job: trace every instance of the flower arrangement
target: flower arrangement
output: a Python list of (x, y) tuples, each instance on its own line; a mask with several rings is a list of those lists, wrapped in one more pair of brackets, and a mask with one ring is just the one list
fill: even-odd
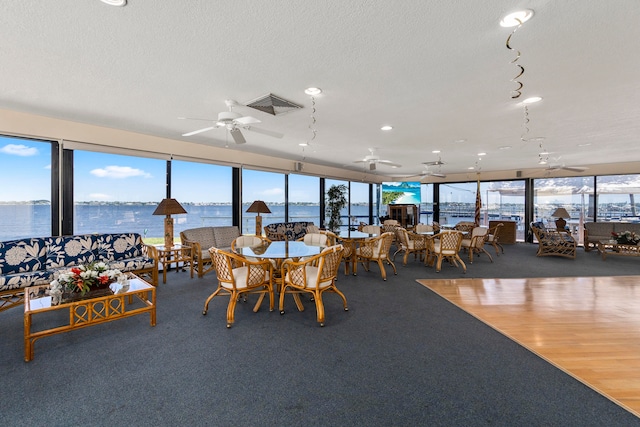
[(626, 230), (627, 231), (616, 232), (612, 232), (613, 238), (620, 244), (625, 244), (638, 245), (640, 242), (640, 235), (634, 232)]
[(99, 287), (102, 285), (107, 285), (117, 280), (118, 276), (122, 274), (118, 269), (109, 269), (107, 265), (103, 262), (95, 262), (86, 265), (82, 265), (72, 268), (68, 271), (59, 273), (58, 278), (51, 283), (51, 288), (56, 288), (61, 287), (68, 291), (85, 293), (93, 287)]

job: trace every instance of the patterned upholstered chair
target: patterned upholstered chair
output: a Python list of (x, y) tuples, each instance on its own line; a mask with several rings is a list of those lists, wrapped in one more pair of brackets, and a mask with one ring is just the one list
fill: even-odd
[(568, 232), (562, 231), (552, 228), (545, 228), (543, 224), (539, 222), (534, 222), (529, 225), (538, 243), (538, 250), (535, 256), (560, 256), (575, 259), (576, 255), (576, 243), (573, 237)]

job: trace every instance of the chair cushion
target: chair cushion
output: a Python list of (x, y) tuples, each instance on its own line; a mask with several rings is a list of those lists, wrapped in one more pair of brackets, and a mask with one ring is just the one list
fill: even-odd
[(4, 275), (0, 275), (0, 292), (15, 289), (22, 289), (27, 287), (45, 284), (49, 284), (53, 279), (53, 272), (46, 270), (40, 270)]
[(146, 269), (152, 268), (154, 265), (154, 259), (144, 256), (139, 256), (141, 257), (136, 257), (127, 259), (123, 259), (111, 262), (107, 265), (111, 269), (117, 269), (124, 272), (128, 272)]
[[(325, 280), (318, 284), (318, 273), (319, 275), (318, 267), (312, 266), (307, 265), (305, 271), (306, 280), (306, 284), (305, 289), (313, 289), (317, 288), (322, 289), (330, 286), (332, 282), (331, 279)], [(285, 278), (285, 283), (291, 282), (290, 281), (289, 273), (288, 272)]]
[(37, 238), (32, 238), (0, 242), (0, 274), (4, 275), (9, 274), (31, 271), (36, 271), (44, 268), (46, 257), (46, 243), (45, 239)]

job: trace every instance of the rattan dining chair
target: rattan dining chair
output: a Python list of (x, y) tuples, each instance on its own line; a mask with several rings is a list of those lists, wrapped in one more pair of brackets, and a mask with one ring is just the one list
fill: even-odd
[(468, 237), (463, 238), (461, 245), (469, 254), (469, 262), (473, 264), (473, 258), (475, 254), (485, 253), (489, 258), (492, 263), (493, 261), (491, 255), (487, 252), (484, 246), (488, 239), (488, 229), (484, 227), (474, 227), (472, 231)]
[(414, 253), (414, 259), (420, 258), (421, 261), (426, 254), (426, 241), (424, 237), (406, 230), (405, 228), (397, 227), (396, 232), (397, 249), (393, 256), (393, 262), (398, 253), (404, 252), (403, 265), (407, 264), (409, 255)]
[(385, 282), (387, 277), (384, 264), (386, 263), (391, 265), (395, 274), (397, 274), (396, 267), (389, 255), (390, 248), (394, 238), (394, 233), (386, 232), (381, 235), (368, 239), (362, 242), (355, 252), (354, 275), (357, 275), (357, 263), (361, 261), (366, 271), (369, 271), (369, 266), (371, 261), (375, 261), (379, 265), (382, 277)]
[(218, 285), (215, 291), (206, 299), (202, 314), (207, 315), (209, 304), (213, 298), (219, 295), (230, 295), (227, 311), (227, 329), (233, 325), (235, 318), (235, 308), (238, 300), (242, 297), (245, 303), (249, 294), (260, 294), (253, 311), (258, 311), (265, 295), (269, 294), (270, 306), (270, 311), (274, 310), (274, 292), (272, 280), (273, 274), (273, 267), (269, 260), (252, 261), (239, 255), (216, 248), (208, 248), (217, 275)]
[(493, 246), (497, 256), (499, 256), (501, 251), (504, 255), (504, 250), (503, 246), (499, 243), (499, 239), (501, 231), (504, 225), (503, 223), (498, 223), (493, 227), (489, 228), (487, 243)]
[(324, 249), (320, 254), (300, 261), (286, 260), (282, 265), (283, 286), (280, 291), (279, 306), (280, 314), (284, 315), (284, 300), (286, 294), (293, 294), (294, 300), (299, 311), (304, 311), (304, 307), (298, 296), (303, 293), (310, 294), (316, 306), (317, 320), (320, 326), (324, 326), (325, 318), (325, 312), (323, 298), (324, 292), (330, 292), (338, 294), (343, 302), (344, 311), (349, 311), (345, 295), (337, 288), (335, 283), (343, 252), (343, 245), (335, 245)]
[(442, 230), (433, 241), (433, 254), (436, 258), (436, 272), (440, 272), (443, 259), (449, 260), (452, 265), (458, 266), (458, 262), (460, 263), (465, 273), (466, 273), (466, 266), (462, 259), (460, 258), (459, 253), (462, 241), (462, 232), (455, 230)]

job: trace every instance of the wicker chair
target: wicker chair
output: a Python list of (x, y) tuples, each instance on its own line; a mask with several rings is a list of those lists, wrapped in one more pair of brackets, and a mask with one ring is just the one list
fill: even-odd
[(227, 328), (231, 327), (234, 322), (235, 307), (241, 296), (246, 303), (246, 294), (259, 294), (258, 300), (252, 311), (257, 312), (264, 298), (265, 294), (269, 294), (271, 312), (274, 307), (274, 292), (272, 280), (273, 267), (270, 260), (252, 261), (238, 255), (215, 248), (210, 248), (209, 252), (218, 280), (218, 288), (206, 299), (202, 314), (206, 316), (210, 300), (219, 295), (230, 295), (227, 311)]
[(469, 262), (473, 264), (473, 259), (474, 253), (480, 254), (481, 253), (485, 253), (489, 258), (492, 263), (493, 261), (491, 255), (487, 252), (484, 246), (488, 239), (488, 229), (483, 227), (474, 227), (469, 237), (464, 237), (461, 243), (461, 247), (468, 251), (469, 255)]
[(476, 226), (475, 223), (466, 221), (460, 221), (462, 222), (458, 222), (454, 227), (454, 230), (460, 231), (464, 233), (470, 233), (474, 228)]
[(347, 301), (345, 296), (335, 285), (337, 273), (343, 254), (343, 245), (335, 245), (325, 249), (319, 254), (301, 261), (286, 260), (282, 265), (283, 286), (280, 292), (279, 305), (280, 315), (284, 314), (284, 299), (286, 294), (293, 294), (296, 305), (299, 311), (305, 311), (298, 294), (305, 293), (311, 294), (316, 306), (317, 314), (317, 322), (324, 327), (325, 317), (323, 298), (323, 292), (332, 292), (338, 294), (343, 301), (344, 310), (348, 311)]
[(444, 230), (439, 233), (433, 244), (433, 253), (437, 260), (436, 265), (436, 272), (440, 272), (443, 259), (448, 259), (451, 263), (457, 267), (459, 262), (462, 266), (464, 272), (466, 273), (466, 266), (460, 257), (459, 254), (462, 242), (462, 232), (455, 230)]
[(386, 272), (384, 264), (385, 262), (391, 265), (395, 275), (397, 272), (395, 265), (389, 255), (390, 248), (394, 238), (394, 233), (386, 232), (379, 236), (363, 241), (355, 252), (354, 276), (357, 274), (357, 263), (361, 261), (366, 271), (369, 271), (369, 265), (371, 261), (375, 261), (379, 265), (382, 277), (386, 282)]
[(502, 228), (504, 225), (503, 223), (499, 223), (493, 227), (489, 229), (487, 243), (493, 246), (497, 256), (499, 256), (501, 250), (504, 255), (504, 250), (503, 246), (499, 242), (499, 238)]
[(421, 261), (426, 254), (426, 247), (425, 238), (422, 236), (406, 230), (405, 228), (397, 227), (396, 230), (396, 239), (398, 243), (398, 247), (396, 251), (393, 255), (394, 262), (397, 254), (404, 251), (403, 265), (406, 265), (410, 254), (414, 253), (414, 259), (417, 259), (419, 254)]
[(538, 243), (538, 250), (535, 256), (560, 256), (575, 259), (576, 255), (576, 243), (572, 236), (567, 232), (545, 227), (540, 223), (536, 222), (530, 224), (531, 229)]

